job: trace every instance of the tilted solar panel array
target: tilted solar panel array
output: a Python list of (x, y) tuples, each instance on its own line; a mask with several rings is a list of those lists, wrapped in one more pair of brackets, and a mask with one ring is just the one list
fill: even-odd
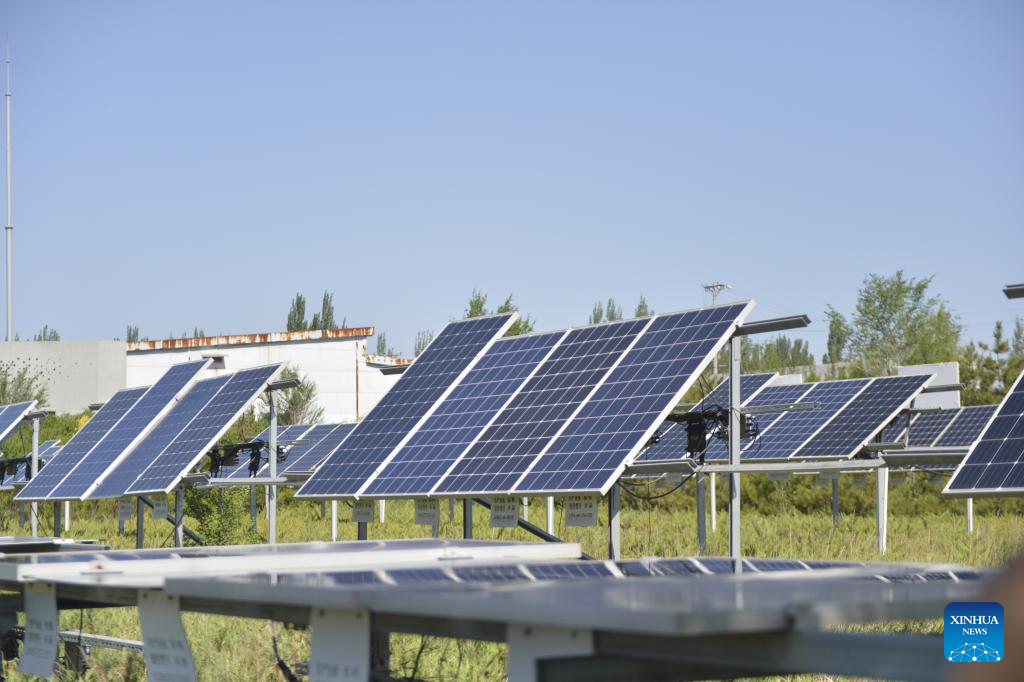
[(971, 445), (981, 434), (984, 428), (998, 409), (998, 405), (982, 405), (980, 406), (970, 406), (961, 408), (956, 418), (934, 444), (938, 447), (961, 447)]
[(1024, 493), (1024, 373), (1021, 373), (979, 437), (972, 446), (944, 490), (948, 494), (968, 494), (972, 496), (993, 495), (1018, 495)]
[(128, 456), (103, 479), (89, 495), (90, 499), (119, 497), (124, 495), (129, 485), (150, 466), (169, 444), (182, 433), (217, 393), (228, 382), (230, 374), (198, 381), (174, 407), (162, 421), (130, 452)]
[(907, 437), (907, 447), (927, 447), (937, 440), (959, 414), (959, 409), (947, 409), (920, 413), (911, 423)]
[[(687, 455), (687, 432), (684, 424), (666, 421), (659, 427), (660, 433), (658, 442), (647, 447), (636, 460), (639, 462), (677, 460)], [(741, 404), (746, 405), (754, 396), (767, 387), (768, 383), (778, 375), (775, 373), (741, 374)], [(693, 407), (691, 411), (700, 411), (710, 406), (717, 405), (727, 408), (729, 403), (728, 386), (728, 378), (717, 386), (702, 400)]]
[(280, 363), (235, 372), (180, 434), (163, 449), (146, 469), (126, 488), (126, 494), (166, 493), (173, 489), (201, 459), (240, 415), (266, 388), (282, 369)]
[(25, 486), (14, 498), (20, 501), (47, 499), (48, 495), (89, 451), (98, 443), (145, 393), (149, 387), (141, 387), (119, 391), (63, 446), (61, 450), (36, 477)]
[(336, 439), (336, 443), (331, 450), (343, 441), (355, 427), (355, 423), (323, 424), (313, 426), (311, 430), (303, 436), (303, 442), (297, 443), (289, 450), (282, 472), (286, 473), (312, 471), (330, 451), (326, 449), (331, 440)]
[[(278, 448), (283, 449), (287, 457), (294, 441), (303, 440), (312, 427), (307, 424), (304, 425), (291, 425), (279, 427), (276, 438)], [(238, 464), (226, 471), (221, 472), (220, 477), (239, 479), (249, 478), (254, 475), (250, 470), (250, 457), (244, 452), (240, 454)], [(262, 441), (267, 444), (260, 451), (260, 463), (256, 476), (268, 475), (269, 467), (269, 427), (251, 442)], [(279, 461), (278, 474), (283, 473), (284, 463)]]
[(37, 402), (34, 400), (21, 402), (0, 407), (0, 443), (7, 439), (23, 422), (27, 414), (36, 408)]
[(398, 451), (381, 473), (364, 487), (360, 494), (370, 496), (422, 495), (428, 493), (457, 460), (460, 454), (475, 441), (564, 336), (565, 331), (515, 337), (497, 341), (492, 346), (426, 421)]
[(115, 466), (124, 455), (147, 434), (154, 424), (174, 406), (176, 400), (191, 387), (199, 375), (212, 361), (206, 359), (174, 365), (160, 378), (95, 446), (86, 454), (49, 495), (47, 499), (80, 499), (86, 496), (111, 467)]
[(408, 368), (374, 408), (334, 450), (297, 492), (297, 497), (320, 497), (354, 495), (368, 479), (393, 453), (450, 390), (462, 375), (467, 372), (498, 337), (502, 336), (516, 319), (516, 315), (499, 315), (471, 319), (448, 324)]
[[(768, 386), (759, 393), (745, 406), (751, 408), (799, 403), (802, 397), (810, 391), (815, 384), (790, 384), (792, 385)], [(775, 412), (753, 415), (754, 430), (752, 434), (757, 438), (741, 439), (741, 457), (758, 458), (762, 444), (774, 442), (768, 437), (771, 427), (787, 412)], [(729, 460), (728, 445), (722, 438), (713, 437), (704, 453), (705, 462)]]
[[(53, 439), (39, 444), (38, 449), (38, 458), (40, 471), (45, 462), (49, 461), (60, 449), (59, 440)], [(28, 479), (28, 473), (30, 469), (30, 462), (26, 461), (17, 465), (16, 473), (11, 477), (7, 477), (5, 482), (9, 482), (13, 484), (26, 482)]]

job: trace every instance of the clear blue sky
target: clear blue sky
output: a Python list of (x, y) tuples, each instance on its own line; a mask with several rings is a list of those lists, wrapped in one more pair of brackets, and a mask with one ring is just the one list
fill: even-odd
[(474, 286), (498, 300), (510, 292), (542, 330), (583, 323), (594, 301), (613, 296), (629, 310), (642, 293), (659, 312), (692, 307), (708, 300), (699, 285), (717, 278), (735, 285), (729, 297), (754, 297), (759, 318), (806, 311), (816, 322), (806, 336), (817, 355), (824, 350), (823, 309), (830, 303), (847, 312), (866, 272), (932, 275), (974, 338), (987, 338), (994, 320), (1024, 312), (999, 289), (1024, 278), (1024, 2), (579, 2), (575, 3), (35, 2), (0, 3), (0, 30), (10, 36), (14, 64), (15, 326), (24, 339), (48, 323), (68, 339), (122, 338), (129, 322), (154, 339), (200, 326), (211, 334), (283, 329), (290, 298), (301, 290), (316, 308), (322, 290), (334, 291), (339, 318), (384, 329), (397, 350), (409, 354), (417, 329), (437, 329), (462, 310)]

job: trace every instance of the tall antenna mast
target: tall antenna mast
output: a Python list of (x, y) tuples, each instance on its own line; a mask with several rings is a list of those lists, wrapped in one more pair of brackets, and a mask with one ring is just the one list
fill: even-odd
[(6, 183), (7, 217), (5, 229), (6, 241), (6, 341), (13, 341), (13, 296), (12, 292), (13, 284), (12, 268), (13, 262), (13, 226), (11, 156), (11, 101), (10, 46), (9, 38), (6, 42), (5, 78), (5, 115), (6, 125), (5, 129), (6, 149)]
[[(731, 285), (716, 281), (703, 285), (703, 289), (711, 294), (712, 302), (712, 306), (717, 304), (718, 295), (722, 290), (731, 289)], [(718, 375), (718, 355), (716, 354), (713, 360), (713, 371), (715, 375)]]

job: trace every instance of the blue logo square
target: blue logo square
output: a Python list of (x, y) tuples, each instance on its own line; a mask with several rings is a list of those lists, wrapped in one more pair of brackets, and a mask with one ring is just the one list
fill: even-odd
[(1004, 610), (1002, 605), (996, 602), (952, 602), (947, 605), (944, 614), (944, 657), (951, 662), (1000, 662), (1004, 657)]

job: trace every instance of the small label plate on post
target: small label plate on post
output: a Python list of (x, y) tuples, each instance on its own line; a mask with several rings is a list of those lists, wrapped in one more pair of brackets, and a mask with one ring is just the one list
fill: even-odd
[(422, 525), (433, 526), (439, 524), (439, 501), (435, 499), (417, 499), (415, 502), (415, 525)]
[(309, 665), (309, 682), (356, 682), (370, 679), (370, 618), (368, 612), (333, 609), (319, 609), (313, 608), (310, 621), (312, 630)]
[(164, 519), (168, 514), (168, 504), (167, 495), (160, 494), (153, 497), (151, 501), (153, 502), (152, 514), (151, 514), (154, 519)]
[(564, 498), (565, 518), (565, 522), (567, 526), (596, 526), (598, 523), (598, 503), (600, 498), (595, 496), (583, 495), (572, 495)]
[(138, 609), (143, 639), (147, 678), (164, 682), (193, 682), (198, 678), (191, 649), (181, 622), (178, 597), (152, 591), (140, 591)]
[(354, 522), (361, 523), (374, 523), (374, 504), (372, 500), (359, 500), (353, 502), (352, 511), (352, 518)]
[(519, 517), (518, 512), (519, 501), (514, 498), (492, 498), (491, 503), (490, 526), (493, 528), (516, 528)]
[(126, 521), (131, 518), (133, 509), (132, 498), (119, 498), (117, 504), (117, 521)]
[(37, 676), (48, 677), (53, 676), (57, 662), (59, 637), (59, 617), (56, 604), (55, 588), (53, 584), (43, 583), (25, 583), (24, 588), (24, 600), (26, 617), (25, 624), (24, 641), (18, 664), (18, 670), (23, 673)]

